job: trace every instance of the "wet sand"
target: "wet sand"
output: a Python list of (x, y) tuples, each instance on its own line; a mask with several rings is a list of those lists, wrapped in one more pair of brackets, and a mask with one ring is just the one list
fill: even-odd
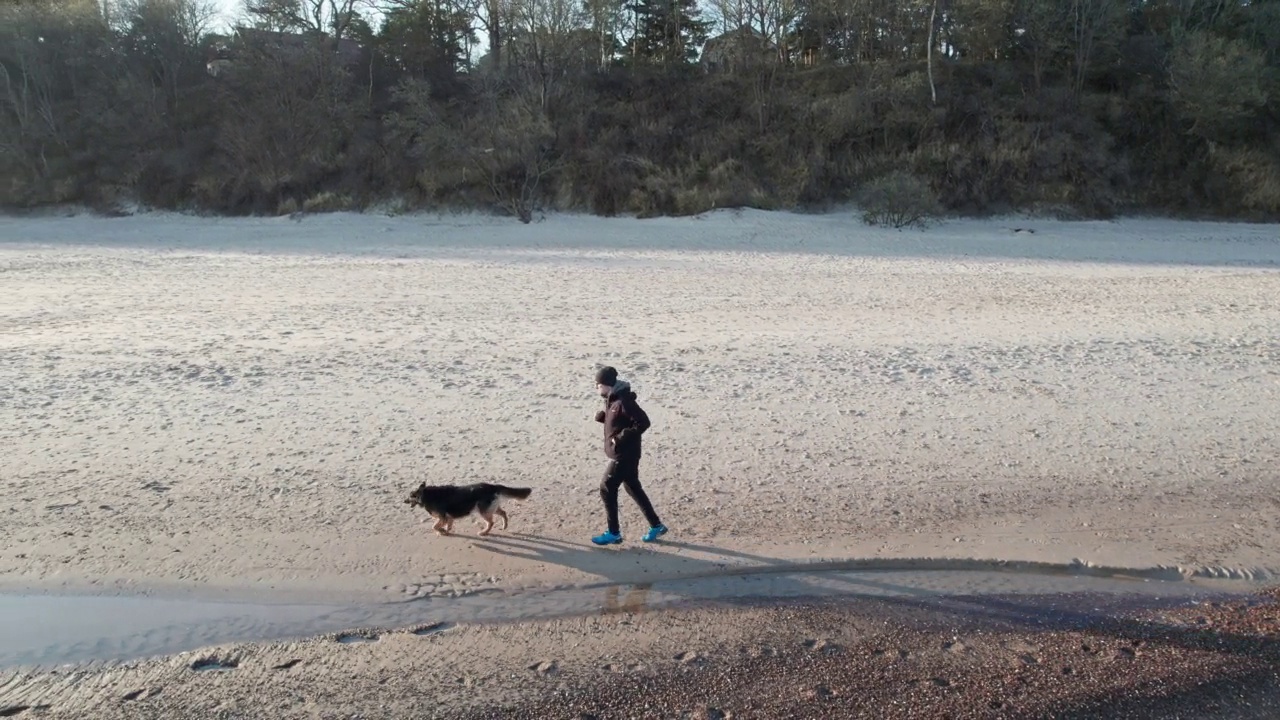
[(1270, 718), (1280, 699), (1280, 590), (1188, 600), (1091, 593), (1037, 595), (752, 599), (648, 609), (644, 588), (612, 588), (600, 613), (520, 623), (432, 624), (331, 634), (301, 642), (222, 646), (155, 660), (14, 674), (0, 681), (0, 706), (14, 716), (122, 718), (438, 718), (442, 720), (696, 718)]
[(815, 603), (771, 608), (760, 615), (722, 618), (722, 622), (748, 621), (761, 628), (749, 644), (708, 645), (711, 649), (686, 651), (671, 658), (653, 657), (656, 672), (576, 677), (540, 699), (456, 715), (469, 720), (532, 718), (795, 718), (1275, 718), (1280, 708), (1280, 595), (1274, 589), (1261, 597), (1164, 609), (1101, 609), (1106, 601), (1086, 595), (1035, 599), (982, 597), (936, 604), (888, 601)]
[(345, 605), (202, 600), (175, 596), (79, 594), (0, 595), (0, 668), (34, 669), (91, 663), (136, 661), (234, 644), (293, 641), (369, 628), (381, 635), (404, 627), (542, 621), (607, 612), (624, 596), (628, 605), (651, 611), (667, 608), (730, 607), (756, 602), (832, 599), (908, 599), (925, 602), (956, 595), (1038, 597), (1069, 593), (1129, 598), (1131, 602), (1183, 602), (1255, 590), (1257, 582), (1237, 580), (1184, 579), (1174, 574), (1144, 574), (1125, 569), (1021, 563), (940, 562), (915, 564), (866, 561), (844, 564), (853, 568), (736, 570), (635, 584), (605, 583), (539, 591), (488, 592), (447, 599), (413, 595), (391, 602)]

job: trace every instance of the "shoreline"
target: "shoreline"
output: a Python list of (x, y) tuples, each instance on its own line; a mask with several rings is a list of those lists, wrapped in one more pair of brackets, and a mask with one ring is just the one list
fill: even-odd
[[(279, 717), (345, 716), (401, 718), (407, 713), (451, 720), (562, 717), (567, 704), (573, 717), (630, 718), (641, 705), (646, 717), (987, 717), (993, 710), (1003, 717), (1166, 717), (1132, 700), (1145, 694), (1156, 709), (1162, 695), (1175, 691), (1182, 708), (1266, 708), (1265, 698), (1280, 698), (1280, 585), (1245, 594), (1155, 595), (1078, 591), (1048, 594), (755, 597), (650, 607), (638, 588), (620, 589), (592, 613), (516, 621), (464, 623), (435, 620), (396, 628), (368, 625), (301, 639), (213, 645), (156, 658), (0, 672), (0, 709), (16, 714), (28, 710), (41, 717), (248, 717), (268, 706)], [(314, 684), (335, 671), (344, 679), (321, 688)]]
[[(90, 248), (102, 251), (204, 252), (258, 258), (316, 254), (386, 262), (439, 259), (475, 259), (476, 254), (520, 262), (522, 256), (554, 262), (577, 259), (622, 263), (655, 255), (744, 254), (765, 257), (789, 254), (877, 259), (890, 263), (929, 259), (941, 263), (998, 263), (1005, 269), (1040, 271), (1084, 263), (1101, 273), (1136, 265), (1153, 270), (1177, 271), (1192, 268), (1270, 272), (1280, 267), (1278, 223), (1208, 219), (1192, 220), (1146, 215), (1100, 220), (1068, 220), (1012, 214), (986, 218), (948, 217), (926, 228), (899, 230), (864, 225), (853, 212), (834, 211), (809, 213), (782, 210), (720, 209), (692, 216), (639, 218), (556, 212), (529, 226), (475, 212), (399, 214), (337, 212), (300, 216), (211, 216), (158, 210), (115, 218), (77, 214), (31, 217), (0, 215), (0, 230), (12, 229), (15, 240), (1, 243), (15, 249)], [(181, 228), (180, 232), (150, 233), (156, 223)]]
[[(1263, 566), (1237, 567), (1214, 565), (1185, 566), (1174, 564), (1101, 564), (1076, 558), (1064, 563), (1050, 560), (972, 556), (896, 556), (776, 559), (768, 563), (723, 563), (716, 568), (693, 572), (660, 573), (654, 576), (617, 579), (602, 577), (598, 581), (556, 582), (551, 590), (577, 590), (642, 582), (666, 582), (750, 575), (844, 572), (979, 572), (1165, 582), (1236, 582), (1246, 586), (1280, 581), (1280, 570)], [(295, 604), (309, 599), (325, 605), (387, 602), (395, 593), (318, 592), (303, 585), (264, 589), (237, 583), (187, 583), (139, 578), (98, 578), (76, 577), (21, 578), (0, 576), (0, 596), (141, 597), (167, 601), (227, 602), (261, 604)], [(572, 545), (571, 541), (562, 541), (515, 533), (505, 536), (514, 541), (531, 540)], [(545, 592), (546, 586), (534, 584), (507, 587), (514, 592)], [(491, 539), (503, 543), (503, 535)], [(464, 591), (454, 597), (469, 595)]]
[[(196, 208), (173, 208), (153, 207), (137, 201), (130, 201), (109, 210), (102, 210), (83, 203), (64, 203), (25, 207), (0, 207), (0, 218), (34, 220), (71, 217), (85, 217), (107, 220), (144, 216), (190, 217), (211, 220), (292, 220), (320, 219), (342, 216), (427, 218), (444, 219), (475, 218), (486, 222), (531, 226), (556, 217), (592, 218), (629, 221), (694, 220), (721, 213), (737, 215), (748, 213), (782, 214), (806, 217), (839, 215), (871, 229), (861, 218), (864, 209), (853, 202), (827, 202), (811, 207), (757, 207), (746, 205), (718, 207), (686, 214), (643, 215), (632, 212), (621, 212), (611, 215), (598, 214), (582, 209), (547, 209), (539, 212), (531, 223), (521, 223), (516, 217), (480, 207), (457, 206), (443, 207), (405, 207), (400, 198), (390, 198), (359, 207), (330, 210), (301, 210), (285, 213), (224, 213)], [(940, 213), (929, 218), (932, 225), (917, 229), (926, 231), (937, 224), (952, 221), (1036, 221), (1070, 223), (1106, 223), (1139, 220), (1250, 225), (1280, 224), (1280, 218), (1269, 219), (1208, 213), (1198, 214), (1179, 214), (1156, 208), (1149, 209), (1137, 208), (1097, 217), (1073, 213), (1062, 213), (1060, 209), (1027, 207), (998, 212), (968, 214), (957, 212)]]
[[(422, 624), (524, 623), (591, 614), (619, 592), (640, 593), (646, 609), (704, 607), (828, 598), (977, 598), (1012, 593), (1021, 596), (1085, 592), (1101, 597), (1130, 598), (1136, 603), (1247, 596), (1267, 589), (1273, 582), (1185, 575), (1165, 570), (1145, 573), (1130, 569), (1032, 563), (980, 562), (857, 562), (822, 565), (805, 564), (770, 568), (738, 568), (712, 574), (654, 579), (642, 583), (608, 582), (533, 590), (510, 589), (445, 598), (407, 595), (397, 600), (337, 602), (297, 597), (261, 596), (253, 600), (200, 594), (72, 593), (67, 592), (15, 593), (0, 587), (0, 631), (16, 644), (0, 652), (0, 669), (37, 669), (41, 666), (145, 660), (159, 655), (192, 652), (229, 642), (263, 644), (373, 628), (382, 633)], [(54, 617), (63, 618), (52, 629), (33, 634), (30, 629)], [(111, 629), (95, 636), (95, 628)], [(200, 626), (198, 634), (184, 628)]]
[[(1265, 583), (1280, 578), (1280, 570), (1267, 564), (1268, 553), (1237, 551), (1233, 562), (1181, 562), (1173, 551), (1115, 541), (1100, 543), (1061, 542), (1059, 548), (1046, 548), (1036, 542), (1062, 528), (1071, 534), (1072, 516), (1057, 517), (1048, 509), (1041, 511), (1042, 527), (1024, 543), (1009, 542), (1009, 530), (956, 523), (930, 532), (884, 533), (870, 541), (859, 538), (784, 545), (762, 541), (747, 543), (731, 537), (713, 538), (692, 528), (681, 528), (665, 541), (645, 546), (636, 541), (614, 548), (596, 548), (580, 538), (565, 539), (557, 533), (528, 531), (514, 527), (482, 539), (469, 532), (441, 539), (424, 530), (421, 517), (415, 517), (393, 542), (417, 544), (432, 565), (428, 571), (347, 573), (339, 566), (310, 578), (289, 577), (284, 571), (257, 579), (232, 565), (228, 574), (215, 574), (210, 564), (195, 578), (174, 577), (160, 564), (141, 572), (88, 573), (73, 566), (42, 576), (29, 565), (24, 572), (0, 572), (0, 593), (9, 595), (138, 596), (159, 599), (274, 604), (368, 605), (411, 598), (443, 600), (492, 593), (531, 593), (634, 583), (748, 575), (835, 571), (966, 571), (1190, 581)], [(1074, 515), (1087, 518), (1088, 531), (1109, 525), (1105, 510), (1078, 506)], [(1212, 523), (1222, 510), (1212, 510), (1195, 517), (1184, 512), (1183, 522), (1169, 526), (1169, 531)], [(189, 547), (181, 553), (187, 566), (205, 564), (202, 557)], [(351, 555), (354, 549), (344, 543), (333, 543), (334, 551)], [(365, 562), (359, 554), (345, 559), (354, 566)], [(1149, 536), (1160, 527), (1153, 524), (1146, 531)], [(169, 558), (151, 555), (160, 563)]]

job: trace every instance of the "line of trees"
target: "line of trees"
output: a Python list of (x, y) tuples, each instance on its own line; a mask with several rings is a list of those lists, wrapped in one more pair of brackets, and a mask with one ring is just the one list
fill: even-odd
[(1280, 217), (1280, 0), (334, 0), (246, 0), (235, 28), (219, 27), (211, 0), (0, 0), (0, 204), (10, 209), (83, 202), (108, 211), (128, 203), (220, 213), (277, 213), (387, 206), (493, 208), (527, 221), (543, 208), (649, 215), (695, 213), (718, 207), (810, 208), (902, 191), (941, 210), (970, 214), (1026, 209), (1092, 217), (1137, 211), (1263, 219)]

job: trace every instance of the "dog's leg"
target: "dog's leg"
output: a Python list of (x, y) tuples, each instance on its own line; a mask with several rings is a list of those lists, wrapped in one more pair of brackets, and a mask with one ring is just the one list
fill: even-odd
[(437, 535), (445, 535), (449, 533), (449, 529), (446, 523), (446, 519), (443, 517), (438, 517), (433, 525), (433, 529)]
[(500, 508), (496, 508), (494, 512), (497, 515), (502, 518), (503, 524), (503, 529), (506, 530), (508, 526), (508, 516), (506, 512)]
[(494, 516), (492, 512), (482, 512), (481, 515), (485, 521), (486, 525), (479, 533), (480, 536), (485, 536), (489, 535), (494, 525)]

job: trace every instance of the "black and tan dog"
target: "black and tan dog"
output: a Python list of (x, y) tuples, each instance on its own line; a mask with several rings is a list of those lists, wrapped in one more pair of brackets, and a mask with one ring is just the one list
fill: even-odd
[(406, 504), (422, 506), (436, 521), (432, 529), (439, 535), (450, 534), (454, 520), (477, 512), (487, 523), (478, 535), (487, 536), (493, 528), (495, 515), (502, 518), (504, 531), (509, 523), (507, 513), (500, 507), (502, 499), (506, 497), (523, 500), (530, 496), (532, 488), (516, 488), (490, 483), (479, 483), (465, 486), (449, 485), (429, 486), (423, 483), (404, 500)]

